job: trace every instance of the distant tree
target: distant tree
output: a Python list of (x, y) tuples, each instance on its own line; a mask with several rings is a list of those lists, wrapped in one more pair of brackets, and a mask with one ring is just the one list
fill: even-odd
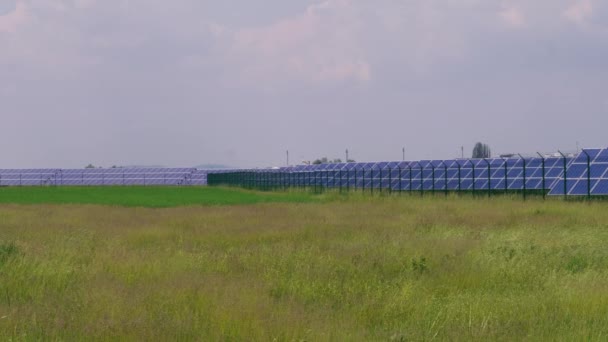
[(491, 156), (491, 152), (490, 147), (486, 144), (479, 142), (475, 144), (472, 155), (472, 158), (477, 159), (486, 158), (490, 158)]
[(93, 164), (89, 164), (84, 168), (87, 169), (92, 169), (96, 168)]
[(312, 164), (314, 165), (327, 164), (328, 162), (328, 161), (327, 157), (325, 157), (318, 159), (314, 160)]
[[(336, 164), (342, 163), (342, 160), (339, 158), (335, 158), (331, 160), (326, 157), (322, 157), (322, 158), (317, 159), (312, 162), (313, 165), (327, 164), (331, 163)], [(350, 162), (354, 162), (354, 160), (350, 160), (349, 158)]]
[(349, 159), (348, 158), (347, 163), (354, 163), (357, 162), (353, 159)]

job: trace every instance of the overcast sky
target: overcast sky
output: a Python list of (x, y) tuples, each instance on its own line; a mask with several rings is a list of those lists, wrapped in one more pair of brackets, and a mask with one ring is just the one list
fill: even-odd
[(206, 163), (219, 163), (238, 167), (283, 165), (287, 148), (295, 162), (323, 156), (343, 158), (346, 147), (356, 161), (399, 160), (404, 145), (407, 159), (445, 159), (459, 156), (461, 145), (469, 156), (476, 141), (488, 143), (494, 153), (575, 150), (577, 140), (581, 147), (608, 147), (608, 0), (269, 0), (0, 0), (0, 168), (33, 167), (82, 167), (86, 165), (140, 165), (191, 166)]

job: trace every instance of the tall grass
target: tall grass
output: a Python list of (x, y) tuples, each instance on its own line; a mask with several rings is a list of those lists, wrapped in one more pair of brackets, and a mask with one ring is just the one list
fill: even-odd
[(0, 339), (25, 340), (135, 339), (140, 340), (449, 340), (605, 340), (608, 331), (608, 212), (604, 203), (569, 203), (558, 201), (523, 201), (506, 198), (494, 199), (342, 196), (334, 194), (332, 200), (321, 203), (264, 203), (252, 205), (162, 208), (143, 208), (66, 205), (0, 205), (0, 319)]

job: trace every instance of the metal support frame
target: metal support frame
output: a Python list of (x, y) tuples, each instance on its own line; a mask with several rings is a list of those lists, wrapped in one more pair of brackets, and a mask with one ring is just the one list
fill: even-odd
[(541, 154), (537, 152), (537, 153), (541, 159), (542, 175), (542, 194), (544, 200), (546, 197), (546, 161), (545, 157)]
[(564, 187), (564, 198), (567, 198), (568, 194), (567, 181), (567, 158), (562, 152), (558, 150), (558, 152), (563, 158), (563, 168), (564, 184), (563, 189)]
[(476, 183), (475, 185), (476, 180), (475, 175), (475, 169), (476, 171), (475, 164), (471, 161), (473, 160), (468, 160), (472, 167), (472, 185), (473, 195), (475, 195), (476, 187)]
[(402, 169), (400, 165), (398, 167), (399, 184), (399, 194), (402, 194)]
[(488, 169), (487, 168), (488, 176), (487, 174), (488, 185), (488, 197), (491, 197), (491, 163), (485, 158), (482, 159), (486, 162)]
[(523, 163), (523, 197), (524, 201), (526, 200), (527, 190), (527, 175), (526, 170), (527, 162), (525, 158), (520, 154), (518, 154), (521, 159), (522, 159)]
[(424, 169), (421, 163), (419, 162), (415, 162), (419, 165), (420, 173), (420, 183), (421, 189), (420, 187), (420, 192), (421, 198), (424, 194), (424, 182), (423, 171)]
[(413, 182), (412, 175), (412, 170), (411, 163), (408, 163), (409, 175), (409, 191), (411, 195), (412, 189), (412, 180)]
[(507, 194), (508, 192), (508, 158), (503, 158), (504, 164), (504, 193)]
[(433, 197), (435, 194), (435, 166), (432, 161), (430, 163), (432, 171), (432, 189)]
[(587, 197), (589, 201), (591, 198), (591, 158), (589, 154), (584, 150), (582, 150), (580, 151), (586, 155), (587, 171)]
[(458, 192), (460, 192), (462, 191), (461, 178), (461, 172), (462, 166), (459, 161), (456, 161), (456, 163), (458, 166)]
[(391, 165), (387, 165), (387, 166), (389, 173), (389, 179), (388, 186), (389, 194), (392, 194), (392, 170), (390, 166)]
[(445, 195), (447, 198), (448, 194), (448, 168), (446, 163), (442, 160), (440, 164), (444, 166), (444, 189)]

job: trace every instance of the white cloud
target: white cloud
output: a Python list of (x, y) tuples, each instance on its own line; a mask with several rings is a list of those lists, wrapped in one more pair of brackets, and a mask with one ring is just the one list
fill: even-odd
[(525, 17), (523, 13), (519, 8), (515, 7), (506, 7), (498, 13), (502, 19), (509, 27), (514, 28), (521, 28), (525, 27), (526, 23)]
[(593, 5), (591, 0), (580, 0), (577, 1), (563, 12), (563, 15), (569, 20), (580, 25), (585, 25), (589, 17), (593, 14)]
[(18, 1), (15, 10), (4, 15), (0, 15), (0, 32), (15, 33), (20, 25), (24, 24), (28, 20), (30, 16), (26, 4), (22, 1)]
[(369, 81), (372, 76), (371, 65), (366, 61), (365, 50), (359, 40), (359, 31), (355, 6), (348, 0), (329, 0), (310, 6), (302, 13), (276, 22), (270, 25), (235, 30), (231, 36), (229, 53), (242, 67), (241, 71), (247, 81), (272, 81), (273, 79), (286, 77), (293, 80), (319, 82), (330, 81), (345, 81), (362, 82)]

